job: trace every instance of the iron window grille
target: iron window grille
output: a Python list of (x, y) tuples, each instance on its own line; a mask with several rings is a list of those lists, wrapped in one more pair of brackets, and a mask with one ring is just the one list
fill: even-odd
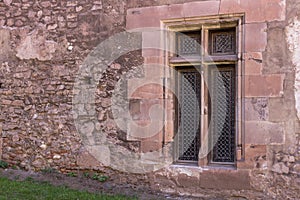
[[(238, 149), (241, 145), (240, 124), (240, 106), (241, 108), (240, 94), (241, 80), (237, 77), (241, 77), (241, 63), (238, 57), (241, 51), (240, 43), (242, 31), (241, 26), (243, 18), (239, 16), (232, 21), (226, 19), (224, 24), (215, 22), (218, 20), (212, 20), (212, 23), (204, 23), (199, 25), (199, 30), (193, 24), (190, 31), (185, 24), (181, 29), (176, 22), (173, 29), (181, 34), (175, 34), (175, 39), (176, 43), (175, 48), (175, 59), (171, 56), (169, 60), (171, 66), (175, 67), (177, 71), (176, 80), (177, 97), (175, 105), (176, 109), (176, 120), (175, 127), (178, 133), (178, 141), (175, 145), (175, 158), (178, 163), (198, 163), (198, 165), (235, 165), (237, 159)], [(210, 151), (206, 158), (198, 158), (199, 151), (206, 142)], [(196, 101), (189, 98), (191, 93), (195, 93)], [(195, 106), (198, 106), (200, 112), (195, 114)], [(208, 133), (208, 142), (204, 139)], [(193, 59), (196, 54), (198, 60)], [(181, 55), (185, 58), (180, 60)]]
[(201, 77), (199, 72), (194, 68), (186, 68), (182, 69), (178, 69), (177, 86), (178, 101), (177, 108), (177, 112), (178, 132), (179, 136), (178, 143), (178, 161), (198, 161), (198, 154), (200, 146), (200, 137), (201, 133), (200, 119), (200, 115), (201, 99), (200, 95), (201, 85)]
[(211, 163), (235, 163), (235, 98), (235, 67), (231, 65), (227, 66), (219, 66), (216, 68), (212, 69), (209, 77), (210, 79), (210, 96), (211, 98), (210, 103), (211, 129), (210, 138), (212, 144)]
[(209, 43), (211, 50), (210, 48), (211, 55), (231, 55), (236, 53), (236, 33), (235, 29), (231, 29), (218, 30), (214, 30), (210, 31), (210, 39)]
[(176, 42), (177, 50), (177, 55), (191, 56), (192, 55), (200, 55), (201, 51), (200, 47), (201, 43), (201, 33), (198, 31), (194, 31), (192, 32), (184, 32), (177, 34), (177, 44)]

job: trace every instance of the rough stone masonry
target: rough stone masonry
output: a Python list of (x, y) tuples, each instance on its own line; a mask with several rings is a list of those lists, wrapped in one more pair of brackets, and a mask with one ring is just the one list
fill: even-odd
[[(0, 0), (0, 148), (0, 159), (26, 170), (39, 170), (47, 168), (55, 168), (62, 172), (88, 169), (101, 170), (109, 175), (119, 173), (119, 181), (138, 185), (142, 184), (162, 191), (192, 195), (202, 197), (212, 197), (221, 196), (231, 198), (299, 199), (300, 179), (300, 126), (299, 122), (300, 104), (299, 72), (300, 30), (300, 2), (296, 0), (217, 0), (201, 1), (191, 0), (187, 1), (179, 0), (111, 0), (107, 1), (75, 0)], [(101, 42), (117, 33), (144, 25), (153, 26), (160, 25), (160, 19), (178, 12), (172, 9), (182, 7), (186, 9), (183, 13), (193, 16), (205, 16), (239, 12), (245, 13), (246, 21), (245, 52), (244, 56), (245, 68), (245, 95), (244, 102), (246, 151), (245, 162), (238, 163), (238, 170), (214, 170), (208, 171), (197, 169), (175, 168), (170, 167), (151, 173), (141, 175), (122, 173), (105, 167), (86, 150), (74, 124), (74, 115), (72, 111), (73, 87), (80, 67), (89, 53)], [(158, 59), (152, 55), (145, 55), (140, 51), (134, 51), (120, 57), (108, 68), (99, 81), (96, 94), (96, 109), (99, 123), (96, 128), (106, 133), (111, 141), (129, 151), (138, 152), (143, 148), (143, 141), (128, 141), (125, 133), (119, 129), (115, 123), (111, 108), (111, 98), (116, 83), (124, 73), (129, 77), (137, 77), (144, 73), (141, 64)], [(152, 15), (144, 15), (152, 20), (143, 19), (143, 11)], [(134, 13), (141, 13), (141, 19), (135, 18)]]

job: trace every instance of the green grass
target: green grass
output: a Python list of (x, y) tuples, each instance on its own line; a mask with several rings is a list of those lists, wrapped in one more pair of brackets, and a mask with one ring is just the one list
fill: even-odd
[(112, 196), (108, 195), (100, 194), (96, 194), (80, 191), (75, 190), (62, 186), (56, 187), (58, 186), (53, 186), (47, 183), (36, 182), (29, 178), (24, 181), (13, 181), (6, 178), (0, 178), (0, 200), (30, 200), (71, 200), (112, 200), (129, 200), (134, 198), (127, 197), (119, 195)]
[(0, 160), (0, 168), (3, 168), (4, 169), (8, 167), (8, 163), (7, 163), (4, 161)]

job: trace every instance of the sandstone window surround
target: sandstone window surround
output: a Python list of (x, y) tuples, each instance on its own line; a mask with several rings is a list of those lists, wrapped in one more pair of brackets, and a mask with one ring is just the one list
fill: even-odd
[[(243, 34), (244, 14), (233, 14), (229, 15), (220, 15), (186, 19), (162, 20), (162, 28), (175, 34), (167, 32), (164, 37), (165, 47), (164, 64), (176, 70), (179, 73), (174, 76), (173, 70), (166, 69), (166, 73), (171, 86), (175, 82), (177, 90), (177, 97), (181, 102), (177, 103), (176, 110), (173, 133), (178, 132), (178, 140), (174, 147), (175, 155), (174, 159), (176, 164), (196, 164), (200, 166), (235, 166), (237, 160), (242, 160), (244, 156), (243, 115), (242, 97), (243, 79), (242, 80), (243, 68), (242, 56), (243, 50)], [(181, 91), (182, 84), (177, 83), (180, 78), (197, 74), (197, 70), (191, 71), (194, 68), (198, 68), (199, 79), (198, 88), (200, 116), (191, 116), (190, 113), (194, 109), (189, 105), (183, 104), (186, 93)], [(216, 80), (221, 79), (225, 80), (230, 79), (225, 85), (229, 85), (227, 99), (218, 99), (218, 88)], [(191, 119), (199, 117), (199, 130), (193, 130), (197, 133), (193, 139), (188, 131), (189, 127), (182, 122), (195, 127), (195, 124), (191, 124)], [(222, 127), (217, 127), (219, 118), (224, 112), (227, 113)], [(227, 101), (225, 110), (221, 110), (222, 108), (216, 102), (221, 100)], [(200, 43), (201, 49), (194, 47), (192, 41)], [(193, 142), (184, 147), (186, 141), (193, 140)], [(188, 120), (183, 120), (185, 112), (187, 117), (192, 117)], [(187, 99), (188, 104), (196, 104)], [(216, 138), (216, 132), (219, 132), (220, 137)], [(178, 56), (178, 53), (184, 56), (182, 57)], [(200, 147), (200, 155), (198, 152)], [(186, 112), (183, 111), (187, 108)]]
[[(161, 116), (152, 119), (150, 123), (164, 124), (164, 128), (157, 134), (150, 138), (141, 140), (141, 151), (146, 152), (161, 149), (164, 145), (172, 143), (175, 144), (173, 149), (175, 164), (196, 165), (203, 167), (210, 166), (227, 166), (231, 168), (236, 166), (237, 162), (244, 160), (244, 142), (243, 93), (243, 62), (242, 57), (244, 46), (243, 42), (244, 34), (244, 13), (236, 14), (216, 15), (186, 18), (160, 20), (160, 29), (169, 31), (154, 32), (143, 32), (143, 44), (142, 54), (145, 59), (145, 64), (152, 66), (165, 66), (167, 67), (157, 69), (146, 67), (144, 79), (145, 82), (155, 79), (161, 81), (161, 85), (169, 85), (172, 87), (176, 85), (175, 80), (174, 71), (189, 70), (194, 66), (200, 66), (201, 70), (200, 87), (200, 118), (200, 124), (199, 141), (201, 148), (200, 154), (193, 152), (194, 156), (193, 162), (177, 162), (180, 154), (177, 143), (180, 134), (176, 134), (178, 125), (178, 111), (173, 93), (168, 90), (159, 89), (154, 85), (150, 86), (148, 85), (142, 86), (136, 91), (127, 92), (133, 94), (130, 99), (139, 104), (130, 107), (141, 107), (138, 110), (146, 110), (142, 107), (150, 107), (156, 102), (164, 107), (165, 113)], [(209, 73), (214, 74), (213, 68), (231, 74), (233, 92), (231, 101), (233, 106), (232, 124), (234, 137), (231, 154), (234, 154), (231, 160), (224, 161), (215, 159), (211, 151), (212, 141), (218, 141), (210, 136), (214, 135), (209, 132), (210, 111), (208, 89), (204, 84), (209, 82)], [(184, 54), (189, 54), (188, 49), (181, 48), (180, 39), (181, 34), (176, 33), (185, 33), (199, 41), (201, 44), (201, 49), (193, 49), (192, 55), (186, 55), (183, 60), (176, 52), (179, 50)], [(212, 45), (218, 36), (225, 37), (226, 41), (231, 39), (227, 50)], [(138, 135), (131, 126), (131, 124), (128, 124), (128, 129), (127, 140), (140, 140), (131, 136)], [(141, 118), (136, 117), (136, 123), (145, 124), (148, 113), (140, 113)], [(133, 80), (128, 80), (128, 88), (135, 88), (137, 83), (143, 81)], [(159, 49), (150, 48), (154, 46)], [(199, 151), (196, 146), (195, 151)]]

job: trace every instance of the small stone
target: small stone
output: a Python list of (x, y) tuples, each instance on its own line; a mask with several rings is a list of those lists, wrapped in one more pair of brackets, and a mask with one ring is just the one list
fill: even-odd
[(73, 46), (71, 45), (70, 45), (66, 48), (70, 51), (74, 50), (73, 49)]
[(51, 3), (48, 1), (44, 1), (40, 3), (41, 6), (45, 8), (47, 8), (51, 7)]
[(93, 5), (92, 9), (90, 10), (94, 11), (97, 10), (101, 10), (102, 9), (102, 5)]
[(19, 100), (14, 100), (11, 105), (16, 106), (23, 106), (24, 105), (23, 101)]
[(291, 163), (295, 162), (295, 157), (293, 156), (289, 156), (288, 158), (288, 162), (292, 162)]
[(66, 23), (64, 22), (59, 22), (58, 24), (60, 28), (62, 28), (66, 26)]
[(6, 21), (3, 19), (1, 19), (0, 22), (0, 26), (4, 26), (4, 25)]
[(43, 161), (40, 159), (35, 160), (32, 164), (34, 167), (38, 168), (42, 168), (43, 164)]
[(77, 6), (78, 2), (77, 1), (73, 2), (75, 1), (67, 1), (67, 7), (70, 7)]
[(76, 14), (68, 14), (67, 17), (67, 19), (73, 19), (77, 17)]
[(14, 24), (14, 20), (12, 19), (8, 19), (7, 22), (7, 26), (13, 26)]
[(117, 63), (113, 64), (110, 66), (112, 69), (118, 69), (116, 70), (121, 69), (121, 65)]
[(15, 26), (19, 27), (23, 26), (23, 22), (21, 20), (17, 20), (15, 23)]
[(52, 158), (57, 160), (61, 158), (61, 156), (57, 154), (53, 156), (54, 157)]
[(14, 17), (16, 17), (22, 15), (22, 14), (21, 10), (19, 10), (13, 13)]
[(32, 107), (32, 105), (27, 105), (29, 106), (25, 106), (24, 111), (27, 111), (31, 109)]
[(2, 101), (2, 105), (9, 105), (13, 102), (12, 101), (3, 99)]
[(64, 17), (62, 16), (58, 16), (58, 21), (60, 22), (65, 21)]
[(285, 173), (283, 174), (288, 174), (289, 172), (289, 168), (282, 162), (278, 163), (277, 162), (274, 166), (273, 164), (272, 171), (280, 174)]
[(103, 121), (105, 116), (105, 113), (104, 112), (100, 112), (98, 115), (98, 119), (99, 121)]
[(19, 141), (19, 139), (20, 139), (18, 135), (13, 135), (12, 137), (12, 141), (15, 142)]
[(29, 12), (28, 10), (28, 17), (30, 18), (34, 18), (36, 14), (35, 12), (30, 10)]
[(82, 6), (79, 6), (75, 8), (76, 12), (80, 12), (83, 8)]
[(44, 18), (44, 22), (47, 23), (49, 23), (51, 21), (51, 17), (49, 16), (45, 16)]
[(47, 145), (43, 144), (39, 146), (41, 147), (39, 148), (42, 148), (44, 151), (47, 147)]
[(299, 173), (300, 175), (300, 164), (296, 164), (295, 166), (294, 164), (293, 171)]
[(53, 25), (48, 25), (47, 29), (50, 30), (56, 29), (58, 26), (57, 24), (51, 24)]
[(43, 14), (43, 10), (42, 12), (41, 10), (37, 12), (37, 17), (40, 18)]
[(45, 89), (48, 91), (54, 91), (56, 88), (54, 86), (50, 85)]
[(105, 98), (101, 100), (101, 106), (105, 108), (110, 106), (111, 104), (111, 100), (107, 98)]
[(68, 22), (67, 25), (69, 28), (76, 28), (78, 24), (77, 22)]
[(59, 85), (57, 89), (60, 90), (62, 90), (66, 87), (63, 85)]
[(64, 127), (64, 125), (60, 123), (58, 127), (58, 129), (63, 129)]
[(21, 167), (25, 167), (26, 165), (26, 161), (25, 163), (24, 161), (20, 163), (20, 165)]

